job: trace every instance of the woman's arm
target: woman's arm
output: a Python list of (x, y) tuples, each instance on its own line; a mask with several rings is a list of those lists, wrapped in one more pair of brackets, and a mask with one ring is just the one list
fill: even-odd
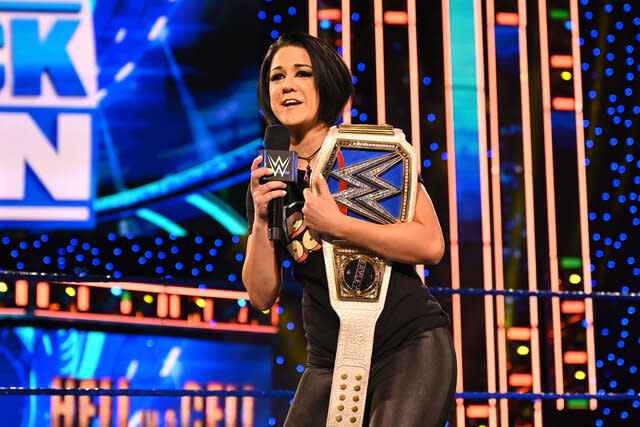
[(248, 239), (246, 254), (242, 272), (243, 283), (249, 294), (251, 304), (260, 309), (270, 308), (275, 302), (280, 292), (281, 286), (281, 277), (280, 260), (274, 243), (268, 239), (268, 216), (267, 209), (269, 201), (277, 197), (281, 197), (285, 194), (284, 190), (285, 184), (279, 181), (274, 181), (264, 184), (260, 184), (260, 178), (274, 172), (266, 168), (259, 168), (261, 155), (253, 161), (252, 168), (250, 189), (254, 204), (254, 219), (251, 233)]
[(322, 233), (328, 234), (338, 239), (346, 240), (355, 245), (375, 252), (393, 261), (411, 264), (434, 264), (439, 262), (444, 252), (444, 240), (439, 222), (432, 203), (425, 189), (421, 185), (417, 195), (415, 215), (412, 222), (381, 225), (347, 216), (341, 213), (331, 195), (325, 179), (319, 178), (317, 187), (319, 194), (313, 194), (308, 190), (304, 190), (305, 204), (302, 212), (305, 216), (305, 222), (311, 228)]

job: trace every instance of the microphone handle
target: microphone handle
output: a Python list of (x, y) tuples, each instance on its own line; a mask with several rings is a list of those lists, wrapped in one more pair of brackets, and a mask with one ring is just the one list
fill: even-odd
[(283, 197), (278, 197), (269, 201), (268, 210), (269, 208), (268, 217), (268, 236), (269, 240), (274, 241), (284, 241), (285, 237), (284, 235), (283, 222)]

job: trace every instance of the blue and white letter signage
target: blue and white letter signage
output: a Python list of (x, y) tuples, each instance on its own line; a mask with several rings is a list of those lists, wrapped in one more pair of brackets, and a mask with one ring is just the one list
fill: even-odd
[(94, 145), (93, 114), (96, 105), (97, 75), (93, 21), (88, 0), (32, 0), (26, 1), (0, 0), (0, 228), (22, 228), (57, 225), (81, 227), (92, 227), (94, 218), (92, 206), (94, 197), (93, 172)]

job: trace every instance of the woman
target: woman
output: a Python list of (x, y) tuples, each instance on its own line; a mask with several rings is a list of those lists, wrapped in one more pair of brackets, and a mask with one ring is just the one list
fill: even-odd
[[(316, 155), (330, 127), (335, 123), (352, 94), (351, 74), (341, 58), (332, 47), (320, 39), (301, 33), (283, 34), (269, 49), (262, 63), (258, 88), (258, 100), (267, 123), (287, 126), (290, 132), (290, 150), (298, 152), (300, 183), (287, 185), (276, 180), (262, 184), (259, 179), (274, 172), (261, 166), (260, 156), (253, 161), (250, 185), (247, 195), (247, 216), (250, 232), (243, 272), (243, 280), (252, 304), (259, 309), (269, 309), (278, 297), (281, 287), (281, 256), (288, 251), (294, 261), (294, 277), (304, 288), (302, 307), (308, 357), (306, 366), (284, 426), (325, 426), (327, 416), (339, 321), (329, 302), (326, 274), (319, 235), (325, 233), (378, 253), (394, 262), (385, 307), (377, 322), (364, 421), (371, 426), (444, 426), (453, 400), (456, 372), (455, 357), (448, 328), (448, 317), (420, 280), (412, 264), (439, 262), (444, 252), (444, 240), (436, 214), (424, 187), (418, 192), (414, 221), (407, 223), (379, 225), (343, 215), (329, 193), (324, 180), (320, 180), (321, 192), (311, 193), (304, 177), (314, 167)], [(284, 197), (288, 241), (282, 245), (275, 244), (267, 238), (269, 200)]]

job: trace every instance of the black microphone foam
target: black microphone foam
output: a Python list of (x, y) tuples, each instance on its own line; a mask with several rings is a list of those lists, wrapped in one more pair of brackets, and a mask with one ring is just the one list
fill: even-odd
[(288, 128), (284, 126), (280, 125), (269, 125), (266, 129), (264, 137), (265, 148), (268, 150), (279, 150), (288, 151), (289, 149), (290, 137)]

